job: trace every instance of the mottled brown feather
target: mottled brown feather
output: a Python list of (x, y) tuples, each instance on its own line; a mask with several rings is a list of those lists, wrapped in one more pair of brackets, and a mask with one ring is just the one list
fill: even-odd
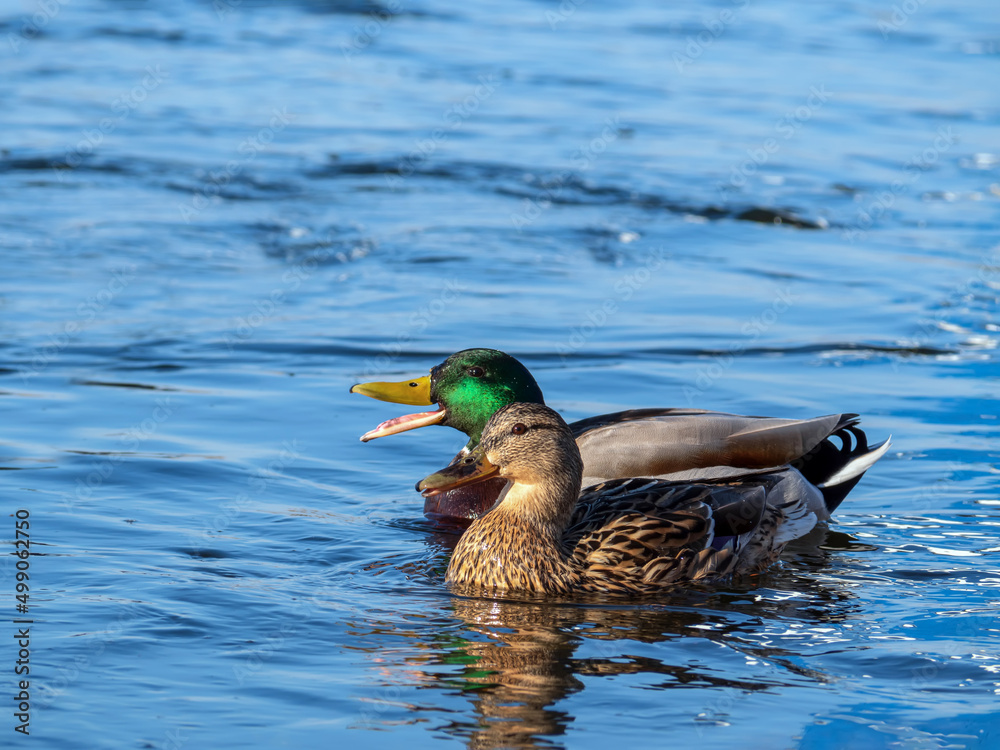
[[(773, 475), (765, 474), (731, 483), (689, 484), (647, 479), (612, 480), (583, 490), (563, 530), (541, 527), (501, 500), (493, 510), (474, 522), (458, 544), (448, 569), (447, 580), (458, 588), (488, 594), (506, 591), (522, 591), (546, 594), (589, 592), (632, 596), (656, 593), (680, 582), (721, 578), (736, 572), (753, 572), (771, 563), (783, 545), (773, 544), (775, 531), (786, 516), (782, 508), (769, 506), (761, 513), (761, 498), (780, 481)], [(723, 507), (733, 514), (743, 504), (749, 506), (747, 532), (716, 549), (714, 509)]]

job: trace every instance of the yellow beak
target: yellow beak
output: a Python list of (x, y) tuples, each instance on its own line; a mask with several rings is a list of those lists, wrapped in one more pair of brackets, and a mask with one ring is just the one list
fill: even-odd
[(376, 382), (357, 384), (351, 387), (350, 393), (358, 393), (382, 401), (413, 405), (431, 405), (430, 392), (430, 375), (414, 379), (395, 383), (385, 382)]

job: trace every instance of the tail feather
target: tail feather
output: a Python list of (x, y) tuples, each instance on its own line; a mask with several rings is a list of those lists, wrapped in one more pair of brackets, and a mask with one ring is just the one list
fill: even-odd
[(882, 457), (891, 445), (891, 435), (886, 440), (872, 447), (865, 453), (853, 453), (853, 458), (831, 477), (818, 485), (821, 489), (840, 485), (853, 479), (857, 480), (873, 465)]
[[(828, 511), (832, 514), (869, 468), (885, 454), (891, 444), (891, 438), (873, 446), (868, 445), (867, 436), (857, 425), (857, 419), (852, 415), (844, 415), (844, 419), (839, 427), (812, 452), (793, 464), (798, 468), (806, 479), (821, 490)], [(840, 447), (830, 440), (835, 436), (842, 442)]]

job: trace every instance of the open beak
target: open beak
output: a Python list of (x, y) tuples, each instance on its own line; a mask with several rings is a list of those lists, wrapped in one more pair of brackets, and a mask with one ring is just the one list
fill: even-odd
[(416, 488), (425, 498), (430, 497), (455, 488), (485, 481), (498, 475), (500, 469), (489, 462), (481, 446), (475, 449), (466, 457), (456, 461), (444, 469), (430, 475), (417, 483)]
[(438, 410), (401, 416), (386, 421), (361, 436), (360, 440), (364, 442), (418, 428), (441, 423), (448, 413), (442, 406)]
[(350, 393), (358, 393), (382, 401), (413, 405), (431, 405), (430, 390), (431, 386), (430, 375), (414, 379), (395, 383), (385, 382), (376, 382), (357, 384), (351, 387)]
[[(431, 405), (430, 390), (430, 375), (396, 383), (384, 382), (376, 382), (357, 384), (351, 387), (350, 393), (358, 393), (378, 400), (413, 405)], [(401, 416), (386, 421), (360, 437), (363, 443), (374, 439), (442, 422), (446, 415), (446, 410), (441, 406), (437, 410)]]

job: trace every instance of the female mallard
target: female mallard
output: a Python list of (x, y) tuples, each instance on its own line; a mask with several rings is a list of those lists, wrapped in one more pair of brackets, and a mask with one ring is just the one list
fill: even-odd
[[(692, 409), (651, 408), (630, 410), (590, 418), (570, 424), (584, 461), (584, 486), (611, 479), (646, 476), (677, 481), (725, 479), (790, 466), (796, 469), (802, 490), (810, 499), (810, 509), (821, 519), (827, 519), (869, 467), (887, 451), (889, 441), (870, 447), (855, 414), (836, 414), (805, 420), (752, 417)], [(432, 369), (430, 375), (398, 383), (377, 382), (354, 385), (350, 391), (386, 401), (416, 405), (438, 404), (439, 409), (390, 419), (361, 437), (365, 441), (433, 424), (452, 426), (469, 436), (469, 441), (454, 460), (461, 461), (479, 444), (485, 424), (499, 408), (514, 402), (544, 403), (542, 393), (529, 371), (517, 359), (497, 350), (471, 349), (457, 352)], [(466, 486), (425, 499), (426, 515), (458, 521), (478, 517), (491, 508), (505, 485), (500, 479), (485, 483)], [(837, 436), (840, 446), (830, 440)]]
[(818, 520), (801, 495), (789, 468), (727, 483), (681, 483), (652, 479), (617, 480), (597, 485), (580, 494), (584, 465), (573, 431), (556, 412), (540, 404), (516, 403), (501, 408), (489, 420), (478, 445), (467, 457), (422, 480), (416, 487), (427, 496), (498, 477), (507, 481), (494, 508), (473, 522), (458, 542), (445, 575), (448, 582), (468, 593), (487, 594), (510, 592), (561, 594), (596, 592), (636, 595), (653, 593), (680, 582), (758, 571), (772, 563), (787, 542), (808, 532)]

